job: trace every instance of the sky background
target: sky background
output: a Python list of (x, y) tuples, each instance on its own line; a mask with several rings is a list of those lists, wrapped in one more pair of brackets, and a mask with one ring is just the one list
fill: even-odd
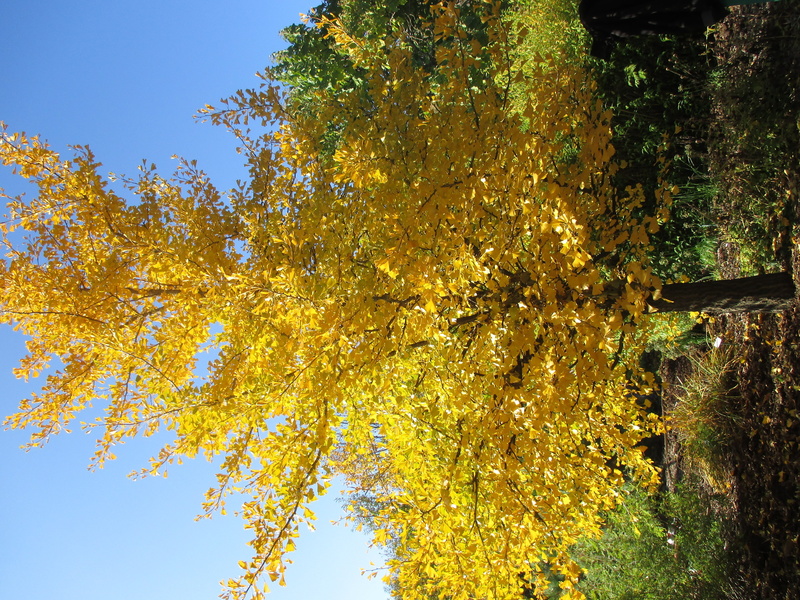
[[(107, 0), (0, 0), (0, 52), (0, 118), (10, 130), (43, 135), (56, 150), (66, 151), (69, 144), (89, 144), (104, 166), (100, 171), (132, 174), (143, 159), (157, 164), (164, 175), (174, 170), (173, 153), (197, 161), (223, 190), (245, 175), (233, 138), (223, 130), (195, 122), (193, 115), (206, 103), (213, 104), (241, 88), (258, 85), (254, 74), (268, 65), (270, 55), (286, 45), (277, 33), (318, 2), (313, 0), (139, 1)], [(0, 598), (34, 600), (211, 600), (220, 593), (219, 581), (240, 574), (236, 562), (250, 557), (247, 533), (234, 515), (195, 522), (205, 490), (214, 483), (214, 466), (193, 460), (171, 470), (168, 479), (129, 480), (125, 475), (142, 466), (157, 449), (157, 439), (136, 440), (118, 449), (118, 459), (96, 473), (86, 470), (95, 440), (79, 431), (56, 437), (46, 448), (22, 452), (26, 434), (3, 430), (0, 439)], [(319, 518), (317, 531), (302, 534), (284, 588), (273, 587), (272, 600), (383, 600), (388, 597), (379, 578), (370, 581), (359, 572), (382, 559), (375, 551), (368, 553), (366, 536), (328, 522), (340, 516), (340, 507), (331, 494), (315, 506)], [(24, 352), (24, 339), (6, 326), (0, 326), (0, 412), (7, 416), (37, 385), (14, 380), (11, 370)], [(23, 183), (2, 168), (0, 184), (11, 195), (25, 190)]]

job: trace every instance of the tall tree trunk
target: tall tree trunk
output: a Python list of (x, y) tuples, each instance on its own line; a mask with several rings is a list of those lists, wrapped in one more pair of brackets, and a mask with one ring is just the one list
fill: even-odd
[(659, 312), (692, 311), (713, 314), (737, 312), (770, 312), (787, 309), (795, 297), (796, 293), (792, 275), (785, 272), (737, 279), (681, 284), (668, 284), (663, 287), (660, 300), (650, 300), (649, 304)]

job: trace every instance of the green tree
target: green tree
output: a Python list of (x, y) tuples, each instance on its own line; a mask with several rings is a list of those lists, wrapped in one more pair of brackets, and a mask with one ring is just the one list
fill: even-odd
[(289, 87), (291, 108), (318, 116), (325, 112), (321, 105), (338, 102), (340, 110), (331, 115), (325, 131), (325, 150), (332, 153), (338, 142), (339, 136), (349, 117), (342, 97), (360, 90), (365, 101), (369, 98), (367, 72), (357, 65), (348, 47), (335, 42), (331, 27), (343, 29), (352, 40), (376, 53), (384, 53), (391, 44), (402, 44), (408, 49), (414, 67), (430, 77), (437, 71), (436, 45), (457, 43), (468, 51), (477, 53), (488, 40), (484, 18), (493, 10), (483, 2), (457, 4), (459, 36), (436, 37), (430, 17), (433, 3), (428, 0), (383, 0), (379, 2), (364, 0), (327, 0), (311, 11), (305, 23), (296, 24), (284, 29), (281, 34), (289, 43), (288, 48), (275, 55), (276, 64), (270, 71), (271, 76)]

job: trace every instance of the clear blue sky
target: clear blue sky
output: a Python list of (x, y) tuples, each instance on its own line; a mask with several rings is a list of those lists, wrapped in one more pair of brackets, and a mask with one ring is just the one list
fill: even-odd
[[(199, 107), (256, 83), (254, 73), (268, 64), (270, 55), (284, 45), (277, 32), (315, 4), (314, 0), (137, 0), (1, 0), (0, 9), (2, 28), (0, 71), (0, 117), (11, 129), (43, 134), (57, 150), (65, 150), (68, 144), (90, 144), (107, 172), (132, 173), (143, 158), (157, 163), (165, 174), (173, 170), (172, 153), (196, 160), (225, 189), (244, 173), (234, 142), (223, 130), (196, 123), (192, 117)], [(124, 475), (141, 466), (156, 449), (151, 440), (136, 440), (119, 449), (120, 460), (95, 473), (86, 470), (94, 439), (78, 432), (58, 437), (44, 449), (25, 453), (17, 448), (26, 438), (19, 432), (0, 431), (0, 598), (34, 600), (210, 600), (218, 596), (220, 580), (238, 574), (237, 561), (250, 556), (241, 522), (231, 515), (195, 523), (204, 491), (213, 483), (213, 467), (199, 460), (173, 469), (168, 479), (129, 480)], [(273, 600), (382, 600), (388, 597), (379, 579), (368, 581), (359, 571), (381, 555), (367, 553), (365, 536), (327, 523), (339, 515), (339, 507), (330, 496), (320, 503), (318, 531), (302, 536), (284, 588), (274, 588)], [(0, 330), (0, 412), (7, 416), (36, 385), (14, 380), (11, 369), (24, 351), (22, 338), (4, 325)], [(0, 171), (0, 186), (15, 194), (23, 189), (8, 171)]]

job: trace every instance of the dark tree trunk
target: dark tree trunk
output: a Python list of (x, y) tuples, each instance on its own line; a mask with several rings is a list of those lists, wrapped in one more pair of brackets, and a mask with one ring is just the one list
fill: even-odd
[(795, 297), (795, 287), (791, 274), (784, 272), (737, 279), (681, 284), (668, 284), (663, 287), (660, 300), (650, 300), (649, 304), (659, 312), (692, 311), (713, 314), (740, 312), (771, 312), (787, 309)]

